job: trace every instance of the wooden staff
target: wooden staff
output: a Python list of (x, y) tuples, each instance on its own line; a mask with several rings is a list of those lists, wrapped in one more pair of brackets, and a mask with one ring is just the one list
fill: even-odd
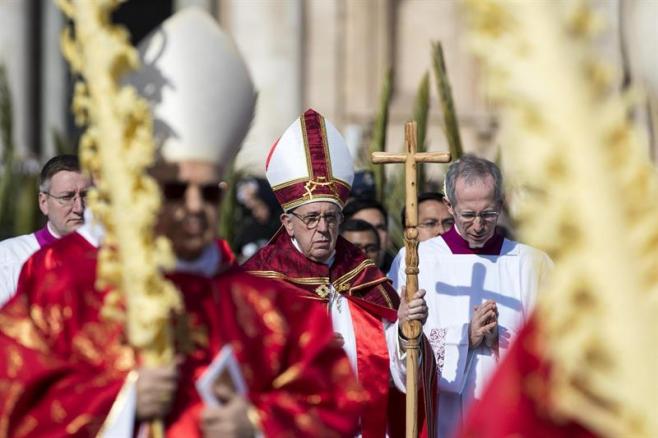
[[(406, 207), (405, 220), (406, 225), (404, 234), (406, 254), (406, 282), (405, 295), (407, 302), (411, 301), (418, 288), (418, 236), (417, 223), (418, 219), (417, 204), (417, 163), (446, 163), (450, 161), (450, 153), (425, 152), (417, 153), (417, 128), (415, 120), (405, 123), (405, 153), (393, 154), (395, 153), (375, 152), (371, 154), (372, 162), (376, 164), (401, 163), (405, 164)], [(406, 438), (414, 438), (418, 437), (417, 416), (417, 374), (420, 339), (422, 327), (418, 320), (404, 322), (402, 326), (403, 335), (408, 339), (406, 367), (407, 372), (406, 389)], [(427, 361), (434, 358), (426, 358)]]

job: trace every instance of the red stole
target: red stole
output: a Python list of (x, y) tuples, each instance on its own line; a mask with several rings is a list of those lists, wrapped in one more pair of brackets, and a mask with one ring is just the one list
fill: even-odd
[[(310, 260), (295, 248), (290, 238), (282, 227), (267, 245), (260, 250), (242, 266), (250, 273), (263, 277), (277, 278), (293, 284), (306, 292), (306, 298), (323, 303), (328, 303), (328, 285), (331, 284), (337, 292), (344, 294), (349, 301), (356, 341), (357, 362), (359, 381), (370, 398), (361, 419), (363, 437), (384, 437), (387, 429), (387, 409), (389, 401), (389, 386), (390, 366), (384, 328), (381, 319), (393, 322), (397, 319), (398, 296), (387, 277), (357, 248), (341, 237), (337, 239), (334, 263), (330, 266)], [(404, 412), (398, 413), (404, 418)]]

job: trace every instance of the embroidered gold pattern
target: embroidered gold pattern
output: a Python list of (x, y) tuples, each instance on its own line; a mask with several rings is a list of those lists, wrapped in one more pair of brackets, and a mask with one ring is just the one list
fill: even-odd
[(70, 423), (66, 426), (66, 432), (70, 434), (74, 434), (78, 432), (81, 428), (88, 424), (92, 422), (93, 418), (90, 414), (82, 414), (77, 417)]
[(5, 396), (3, 413), (5, 414), (0, 418), (0, 437), (8, 437), (9, 421), (14, 408), (23, 390), (23, 385), (20, 383), (10, 381), (3, 379), (0, 382), (0, 392)]
[(307, 331), (303, 332), (299, 339), (299, 344), (301, 348), (305, 348), (307, 346), (311, 339), (311, 333)]
[(260, 291), (250, 287), (243, 287), (245, 297), (254, 309), (256, 313), (263, 316), (263, 321), (271, 333), (266, 333), (263, 339), (264, 347), (274, 352), (269, 359), (270, 369), (274, 372), (280, 368), (280, 354), (277, 354), (286, 341), (286, 335), (288, 331), (288, 327), (283, 317), (276, 309), (272, 300), (273, 291)]
[(378, 284), (377, 289), (385, 300), (386, 301), (389, 308), (393, 308), (393, 305), (388, 294), (380, 284), (379, 286)]
[(294, 364), (285, 371), (275, 378), (272, 384), (272, 387), (278, 389), (282, 387), (291, 382), (298, 377), (301, 373), (302, 368), (300, 364)]
[(331, 292), (330, 288), (325, 284), (322, 284), (315, 289), (315, 293), (323, 299), (328, 297), (328, 296)]
[(52, 402), (51, 407), (51, 416), (52, 420), (56, 423), (60, 423), (65, 419), (67, 414), (62, 405), (60, 401), (56, 400)]
[(253, 270), (249, 271), (246, 271), (250, 274), (264, 278), (270, 278), (279, 279), (293, 283), (304, 285), (315, 285), (326, 284), (330, 281), (328, 277), (289, 277), (279, 272), (275, 271), (260, 271)]
[(20, 353), (16, 347), (11, 346), (8, 348), (7, 369), (7, 375), (11, 378), (15, 378), (19, 370), (23, 367), (24, 363), (23, 359)]
[(38, 425), (38, 421), (32, 416), (27, 416), (16, 430), (16, 437), (24, 437), (29, 435)]
[(355, 277), (362, 271), (368, 267), (375, 266), (373, 261), (367, 258), (354, 268), (345, 274), (338, 278), (333, 281), (333, 283), (335, 286), (336, 290), (346, 290), (341, 286), (346, 283), (347, 283)]
[(304, 186), (305, 192), (303, 196), (305, 200), (309, 200), (313, 199), (315, 191), (319, 188), (323, 187), (327, 187), (331, 192), (333, 198), (339, 198), (339, 195), (335, 185), (335, 181), (328, 181), (325, 176), (320, 176), (315, 179), (307, 181)]

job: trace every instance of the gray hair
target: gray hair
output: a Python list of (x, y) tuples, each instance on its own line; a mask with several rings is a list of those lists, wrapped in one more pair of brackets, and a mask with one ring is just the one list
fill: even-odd
[(504, 195), (503, 184), (503, 178), (500, 170), (495, 163), (471, 154), (464, 154), (460, 159), (450, 164), (445, 178), (444, 187), (445, 194), (453, 207), (456, 205), (456, 183), (458, 178), (463, 178), (465, 182), (470, 184), (478, 180), (481, 180), (490, 175), (494, 180), (494, 195), (496, 203), (499, 204), (503, 202)]

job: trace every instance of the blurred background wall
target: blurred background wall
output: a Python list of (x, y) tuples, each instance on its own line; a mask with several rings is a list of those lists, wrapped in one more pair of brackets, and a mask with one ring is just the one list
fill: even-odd
[[(495, 109), (484, 99), (477, 66), (469, 52), (458, 0), (129, 0), (116, 11), (114, 19), (128, 28), (135, 43), (179, 8), (194, 6), (208, 10), (232, 36), (246, 59), (259, 92), (257, 112), (253, 127), (238, 158), (237, 166), (243, 173), (260, 175), (264, 173), (264, 157), (269, 147), (291, 122), (307, 107), (313, 107), (331, 119), (345, 135), (356, 157), (359, 148), (368, 142), (373, 120), (377, 111), (382, 82), (389, 66), (394, 74), (387, 142), (388, 151), (402, 148), (403, 124), (412, 117), (415, 94), (423, 75), (430, 72), (430, 110), (426, 143), (428, 151), (447, 151), (434, 78), (431, 72), (430, 42), (442, 40), (465, 149), (494, 160), (497, 154)], [(75, 149), (79, 133), (68, 111), (73, 81), (59, 52), (59, 34), (65, 21), (51, 0), (0, 0), (0, 64), (5, 66), (12, 104), (13, 126), (11, 138), (21, 171), (36, 169), (59, 150)], [(602, 53), (613, 66), (625, 72), (619, 86), (623, 87), (638, 77), (630, 68), (636, 55), (631, 53), (637, 39), (653, 40), (653, 54), (658, 53), (658, 25), (635, 26), (642, 7), (657, 0), (593, 0), (608, 26), (598, 40)], [(658, 119), (655, 101), (638, 106), (636, 117), (653, 139), (650, 154), (656, 160)], [(435, 165), (428, 171), (430, 178), (439, 180), (444, 168)], [(0, 157), (5, 157), (9, 146), (0, 139)], [(648, 62), (658, 71), (658, 55)], [(631, 48), (622, 51), (622, 40)]]

